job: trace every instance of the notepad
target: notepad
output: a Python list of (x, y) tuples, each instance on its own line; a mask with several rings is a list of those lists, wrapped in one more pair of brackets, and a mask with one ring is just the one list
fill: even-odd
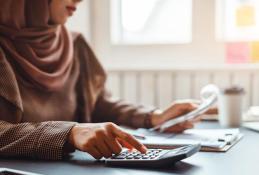
[(243, 127), (250, 129), (254, 131), (255, 131), (259, 132), (259, 122), (245, 122), (244, 124), (243, 122)]
[(138, 140), (146, 146), (151, 149), (153, 148), (170, 149), (181, 146), (193, 144), (201, 144), (201, 151), (220, 152), (225, 152), (228, 150), (244, 136), (240, 133), (239, 129), (190, 129), (183, 132), (185, 133), (180, 134), (162, 133), (154, 131), (150, 131), (146, 129), (139, 129), (137, 130), (126, 130), (130, 133), (135, 134), (140, 134), (145, 135), (146, 139), (142, 140)]

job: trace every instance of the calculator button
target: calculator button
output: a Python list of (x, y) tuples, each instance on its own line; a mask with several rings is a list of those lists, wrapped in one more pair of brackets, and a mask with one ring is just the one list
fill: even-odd
[(142, 156), (138, 154), (139, 155), (133, 156), (136, 157), (142, 157)]
[[(112, 159), (116, 159), (120, 160), (124, 159), (128, 160), (137, 159), (135, 160), (139, 160), (143, 159), (141, 160), (155, 159), (164, 154), (162, 153), (165, 153), (164, 150), (160, 149), (149, 149), (146, 154), (142, 154), (138, 151), (132, 151), (126, 150), (122, 152), (118, 155), (114, 155), (112, 158)], [(181, 152), (182, 150), (185, 151), (182, 149), (176, 149), (173, 151), (168, 151), (171, 152), (175, 153), (177, 152)]]
[(112, 159), (125, 159), (125, 156), (117, 156)]

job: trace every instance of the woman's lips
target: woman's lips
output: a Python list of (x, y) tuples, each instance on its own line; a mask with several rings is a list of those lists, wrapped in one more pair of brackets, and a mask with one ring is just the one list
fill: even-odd
[(68, 12), (69, 16), (72, 16), (75, 11), (76, 11), (76, 7), (72, 6), (68, 6), (66, 7)]

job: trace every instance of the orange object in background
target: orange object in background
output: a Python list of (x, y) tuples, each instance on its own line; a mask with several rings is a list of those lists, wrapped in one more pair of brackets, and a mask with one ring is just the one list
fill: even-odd
[(258, 63), (259, 61), (259, 41), (254, 41), (256, 42), (252, 42), (250, 43), (251, 57), (251, 61), (254, 63)]

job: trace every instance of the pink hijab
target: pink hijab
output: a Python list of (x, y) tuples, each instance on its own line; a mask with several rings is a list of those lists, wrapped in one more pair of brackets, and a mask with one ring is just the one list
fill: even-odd
[(64, 85), (68, 78), (72, 67), (73, 57), (73, 42), (70, 34), (63, 25), (53, 25), (49, 24), (49, 0), (0, 0), (0, 47), (2, 47), (9, 61), (13, 63), (13, 69), (15, 69), (21, 77), (32, 85), (48, 90), (58, 90)]

